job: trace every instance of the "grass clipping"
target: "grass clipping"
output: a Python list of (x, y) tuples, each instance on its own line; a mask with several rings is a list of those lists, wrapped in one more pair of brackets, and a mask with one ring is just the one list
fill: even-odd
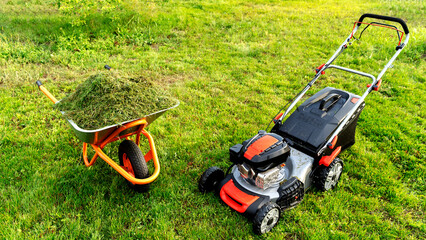
[(156, 86), (152, 82), (140, 77), (136, 78), (126, 77), (116, 77), (112, 71), (91, 76), (87, 80), (77, 87), (75, 92), (67, 96), (55, 105), (59, 110), (65, 112), (64, 116), (68, 119), (73, 120), (81, 129), (91, 130), (122, 123), (126, 121), (138, 119), (150, 114), (176, 105), (176, 100), (172, 99), (165, 91)]

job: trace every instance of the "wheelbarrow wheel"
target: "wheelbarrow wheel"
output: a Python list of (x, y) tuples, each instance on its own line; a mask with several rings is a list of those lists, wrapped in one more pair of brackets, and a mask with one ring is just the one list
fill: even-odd
[[(136, 143), (130, 140), (124, 140), (119, 146), (119, 161), (121, 166), (125, 170), (131, 175), (132, 175), (136, 178), (140, 179), (147, 178), (149, 174), (147, 165), (143, 154), (139, 147), (136, 144)], [(149, 188), (149, 184), (140, 185), (134, 184), (129, 181), (127, 181), (130, 188), (138, 192), (146, 192)]]

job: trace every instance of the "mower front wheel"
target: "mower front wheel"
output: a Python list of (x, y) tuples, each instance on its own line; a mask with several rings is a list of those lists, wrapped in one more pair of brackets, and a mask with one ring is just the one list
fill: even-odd
[[(149, 174), (147, 165), (144, 156), (142, 152), (135, 142), (129, 140), (125, 140), (119, 144), (119, 160), (120, 164), (124, 170), (126, 170), (129, 174), (134, 176), (135, 178), (140, 179), (147, 178)], [(146, 192), (149, 188), (149, 184), (139, 185), (134, 184), (129, 181), (127, 181), (130, 188), (138, 192)]]
[(257, 211), (255, 216), (253, 220), (253, 229), (255, 233), (260, 235), (268, 232), (272, 230), (277, 224), (279, 220), (280, 216), (280, 207), (275, 203), (269, 202), (264, 205)]
[(328, 167), (322, 166), (319, 168), (314, 181), (317, 188), (322, 191), (327, 191), (335, 188), (337, 185), (343, 170), (343, 161), (339, 158), (336, 157), (331, 163)]
[(207, 169), (201, 176), (198, 183), (198, 187), (200, 192), (205, 193), (214, 190), (219, 182), (224, 179), (224, 172), (218, 167), (214, 166)]

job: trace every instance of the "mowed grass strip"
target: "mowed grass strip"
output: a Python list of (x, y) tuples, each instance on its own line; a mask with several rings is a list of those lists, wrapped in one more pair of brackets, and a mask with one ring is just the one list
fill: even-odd
[[(400, 17), (405, 20), (410, 30), (410, 42), (383, 78), (382, 89), (369, 95), (358, 125), (355, 145), (340, 156), (346, 164), (338, 188), (326, 193), (310, 190), (298, 208), (283, 213), (278, 226), (266, 236), (275, 239), (422, 239), (425, 235), (425, 176), (426, 142), (425, 77), (426, 31), (424, 25), (425, 2), (421, 1), (321, 1), (175, 1), (150, 2), (126, 1), (104, 5), (115, 9), (77, 8), (76, 14), (58, 6), (58, 2), (71, 4), (75, 1), (32, 1), (0, 0), (0, 160), (0, 219), (3, 223), (0, 238), (11, 239), (57, 238), (130, 239), (259, 239), (252, 232), (251, 222), (228, 207), (212, 194), (201, 195), (198, 191), (196, 182), (203, 171), (214, 164), (225, 169), (229, 166), (228, 148), (251, 137), (260, 129), (264, 129), (274, 114), (312, 78), (314, 68), (325, 62), (349, 34), (354, 22), (366, 12)], [(147, 193), (137, 194), (128, 189), (125, 179), (101, 160), (88, 169), (81, 161), (81, 145), (61, 115), (33, 83), (39, 79), (60, 100), (90, 76), (103, 71), (105, 63), (124, 73), (143, 77), (159, 84), (182, 102), (179, 107), (163, 115), (148, 128), (155, 140), (161, 164), (161, 174)], [(338, 59), (337, 64), (377, 74), (394, 52), (397, 39), (394, 31), (378, 31), (367, 29), (360, 41), (353, 45)], [(361, 94), (369, 80), (330, 70), (316, 84), (308, 96), (328, 85)], [(104, 148), (107, 154), (117, 160), (118, 142)], [(147, 152), (147, 142), (142, 142), (142, 150)]]

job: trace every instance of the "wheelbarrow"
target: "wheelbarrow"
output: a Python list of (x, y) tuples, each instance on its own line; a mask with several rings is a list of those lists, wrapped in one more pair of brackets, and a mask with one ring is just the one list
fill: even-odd
[[(168, 110), (177, 107), (180, 102), (176, 100), (175, 106), (152, 113), (141, 118), (127, 121), (117, 124), (104, 127), (99, 129), (91, 130), (82, 129), (74, 122), (70, 119), (66, 119), (71, 126), (77, 138), (83, 142), (82, 154), (85, 165), (88, 167), (93, 165), (99, 157), (107, 163), (127, 180), (130, 187), (139, 193), (149, 189), (149, 184), (153, 182), (159, 176), (160, 170), (160, 166), (153, 138), (145, 128), (151, 123)], [(119, 165), (103, 152), (103, 148), (109, 143), (121, 140), (124, 139), (119, 146)], [(148, 139), (150, 150), (144, 155), (139, 147), (141, 133)], [(41, 91), (55, 104), (59, 102), (42, 84), (39, 80), (36, 83)], [(153, 159), (154, 171), (149, 177), (148, 167), (146, 163)], [(92, 147), (95, 153), (89, 161), (87, 152), (88, 144)], [(134, 135), (136, 136), (134, 141), (129, 138)]]

